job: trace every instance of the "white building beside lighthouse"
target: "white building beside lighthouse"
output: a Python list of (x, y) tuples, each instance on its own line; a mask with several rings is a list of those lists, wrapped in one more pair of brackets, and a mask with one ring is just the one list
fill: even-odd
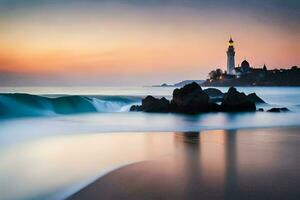
[(231, 75), (235, 75), (235, 55), (234, 42), (230, 36), (228, 51), (227, 49), (227, 74)]

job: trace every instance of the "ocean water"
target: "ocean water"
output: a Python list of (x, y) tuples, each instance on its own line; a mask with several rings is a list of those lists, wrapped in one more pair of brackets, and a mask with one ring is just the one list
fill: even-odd
[[(141, 104), (141, 99), (147, 95), (152, 95), (158, 97), (164, 96), (171, 99), (174, 88), (170, 87), (137, 87), (103, 88), (99, 87), (83, 88), (70, 88), (56, 87), (52, 88), (36, 87), (26, 88), (28, 87), (2, 88), (0, 90), (0, 144), (15, 142), (15, 137), (10, 137), (16, 134), (21, 138), (42, 137), (46, 135), (64, 134), (69, 132), (74, 133), (96, 132), (149, 131), (192, 131), (222, 129), (247, 128), (259, 128), (272, 127), (295, 126), (299, 125), (300, 113), (300, 87), (239, 87), (238, 90), (248, 94), (254, 92), (264, 100), (267, 104), (258, 104), (257, 108), (269, 109), (273, 107), (287, 107), (292, 112), (280, 113), (257, 112), (255, 113), (211, 113), (196, 115), (166, 114), (155, 114), (135, 112), (129, 112), (130, 105)], [(36, 131), (40, 129), (30, 126), (33, 124), (37, 124), (44, 129), (42, 134)], [(11, 93), (22, 93), (38, 95), (39, 96), (30, 96), (14, 94), (6, 96)], [(220, 90), (226, 92), (229, 88), (221, 87)], [(6, 132), (12, 132), (7, 135)], [(10, 131), (13, 127), (14, 131)], [(22, 132), (25, 134), (18, 134)]]
[[(132, 104), (140, 104), (142, 98), (148, 95), (159, 97), (163, 96), (169, 99), (172, 99), (172, 93), (175, 88), (171, 87), (93, 87), (8, 87), (0, 87), (0, 119), (28, 116), (58, 116), (61, 114), (76, 114), (85, 112), (106, 113), (127, 112)], [(300, 87), (238, 87), (237, 89), (246, 93), (247, 94), (254, 92), (266, 101), (266, 104), (258, 105), (258, 108), (287, 107), (296, 112), (300, 111)], [(219, 89), (223, 92), (227, 91), (228, 87), (220, 87)], [(36, 96), (29, 96), (31, 95), (38, 95)]]
[[(300, 87), (241, 87), (237, 89), (247, 94), (255, 92), (267, 103), (257, 105), (258, 108), (285, 107), (289, 108), (292, 112), (278, 113), (257, 112), (253, 113), (211, 113), (196, 115), (166, 114), (155, 114), (132, 112), (128, 111), (131, 105), (141, 103), (141, 99), (147, 95), (171, 97), (174, 88), (148, 87), (116, 88), (86, 87), (80, 88), (48, 87), (0, 87), (0, 199), (8, 200), (23, 199), (61, 199), (71, 194), (92, 181), (108, 172), (128, 164), (165, 156), (174, 152), (173, 146), (165, 143), (170, 142), (170, 132), (196, 132), (210, 130), (231, 130), (271, 128), (284, 128), (300, 127)], [(287, 132), (288, 140), (295, 137), (298, 142), (300, 136), (293, 132), (292, 136)], [(11, 93), (21, 93), (34, 94), (39, 96), (13, 95), (6, 95)], [(160, 131), (160, 136), (153, 140), (148, 136)], [(272, 141), (272, 134), (268, 134), (267, 140)], [(225, 88), (218, 88), (224, 92), (229, 89)], [(167, 145), (171, 148), (161, 148)]]

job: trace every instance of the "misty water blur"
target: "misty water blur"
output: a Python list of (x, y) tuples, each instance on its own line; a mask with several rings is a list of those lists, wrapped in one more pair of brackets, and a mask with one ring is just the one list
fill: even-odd
[[(152, 95), (158, 97), (165, 97), (171, 100), (174, 87), (118, 87), (92, 87), (88, 88), (82, 87), (2, 87), (0, 90), (0, 119), (35, 116), (54, 116), (64, 114), (72, 114), (88, 112), (108, 113), (119, 112), (128, 112), (130, 107), (135, 104), (141, 104), (141, 99), (148, 95)], [(300, 111), (300, 107), (299, 103), (300, 99), (300, 87), (241, 87), (237, 89), (248, 94), (255, 92), (263, 99), (267, 102), (264, 104), (256, 105), (260, 108), (269, 109), (273, 107), (287, 107), (291, 110), (296, 112)], [(219, 88), (222, 92), (226, 92), (229, 88), (223, 87)]]

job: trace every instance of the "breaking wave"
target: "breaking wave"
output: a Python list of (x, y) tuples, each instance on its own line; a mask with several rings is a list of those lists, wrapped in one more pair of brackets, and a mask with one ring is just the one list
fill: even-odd
[(19, 93), (13, 94), (0, 94), (0, 117), (12, 117), (35, 116), (45, 116), (65, 114), (72, 114), (90, 112), (124, 112), (128, 111), (131, 105), (135, 104), (140, 102), (141, 98), (137, 97), (115, 96), (77, 96), (79, 95), (57, 97), (53, 98), (49, 97), (34, 95)]

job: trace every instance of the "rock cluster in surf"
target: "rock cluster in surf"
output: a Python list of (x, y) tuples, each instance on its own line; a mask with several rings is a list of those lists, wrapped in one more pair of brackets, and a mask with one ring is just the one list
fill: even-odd
[(288, 108), (284, 107), (280, 108), (272, 108), (266, 111), (269, 112), (273, 112), (277, 113), (282, 112), (286, 112), (290, 111)]
[[(152, 96), (148, 96), (142, 100), (142, 105), (135, 105), (131, 107), (130, 111), (157, 112), (164, 113), (169, 112), (194, 114), (198, 113), (213, 112), (252, 112), (256, 111), (256, 103), (264, 103), (264, 101), (254, 93), (247, 95), (244, 93), (237, 91), (237, 89), (233, 87), (229, 88), (228, 92), (224, 94), (219, 90), (214, 88), (211, 88), (204, 90), (196, 83), (194, 82), (179, 89), (174, 89), (171, 101), (168, 100), (164, 97), (160, 99), (156, 98)], [(222, 104), (216, 104), (219, 100)]]

